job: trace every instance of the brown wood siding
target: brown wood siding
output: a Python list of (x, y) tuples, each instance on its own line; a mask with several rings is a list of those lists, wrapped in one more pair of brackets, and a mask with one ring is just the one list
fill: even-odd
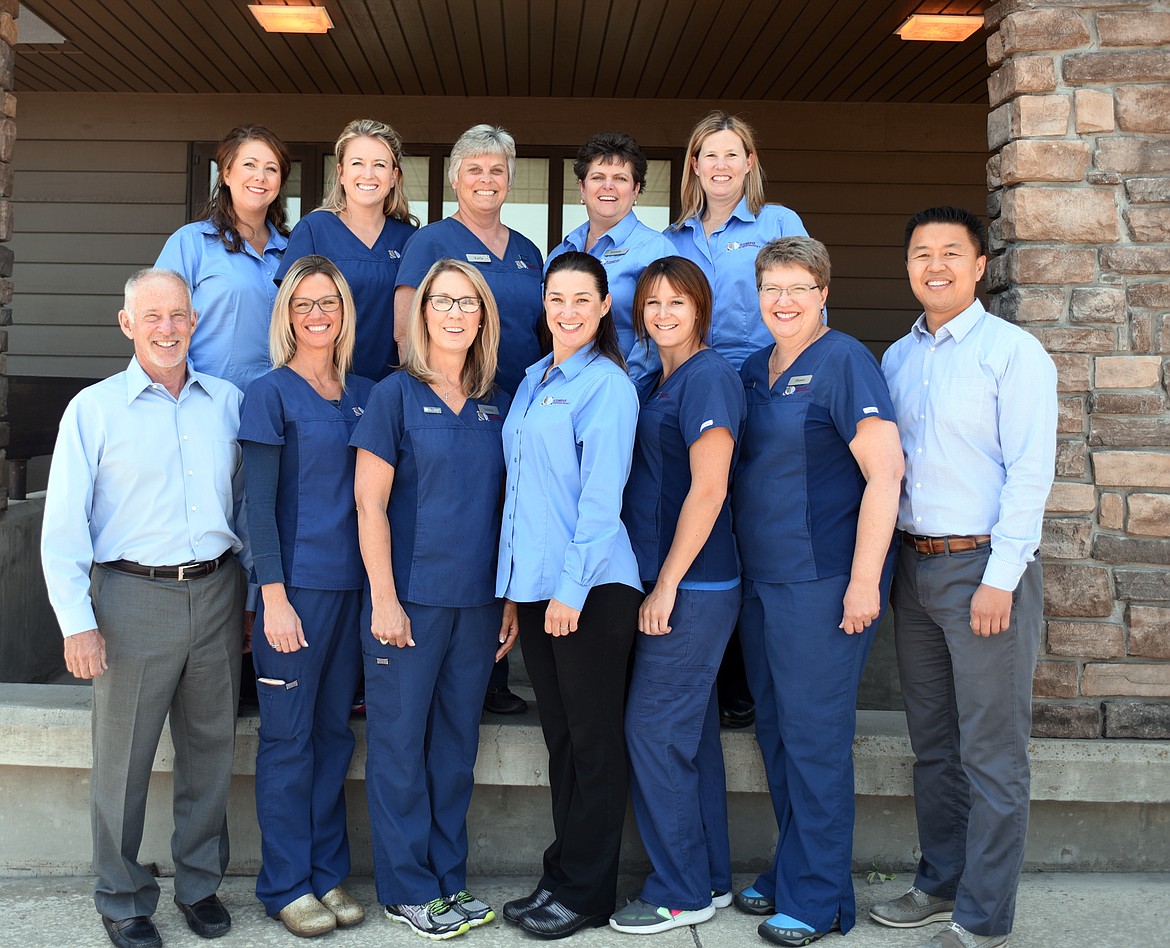
[(21, 136), (15, 152), (15, 296), (8, 371), (14, 375), (99, 376), (121, 369), (131, 349), (115, 325), (122, 283), (133, 269), (152, 263), (164, 239), (185, 220), (187, 142), (216, 139), (238, 121), (262, 121), (290, 142), (330, 141), (348, 118), (366, 114), (387, 118), (410, 143), (448, 143), (475, 121), (492, 121), (505, 125), (521, 144), (573, 146), (600, 129), (626, 128), (646, 147), (681, 149), (696, 118), (717, 105), (742, 113), (756, 128), (770, 199), (791, 206), (833, 254), (833, 277), (829, 306), (833, 325), (862, 339), (877, 351), (906, 331), (917, 310), (905, 279), (901, 245), (903, 223), (912, 212), (934, 203), (958, 203), (982, 213), (985, 207), (986, 109), (980, 106), (668, 101), (478, 98), (393, 98), (333, 96), (180, 96), (26, 93), (21, 96)]

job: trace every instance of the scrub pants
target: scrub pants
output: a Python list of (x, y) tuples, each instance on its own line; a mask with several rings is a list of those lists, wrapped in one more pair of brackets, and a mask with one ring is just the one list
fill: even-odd
[(772, 899), (777, 910), (826, 933), (837, 919), (844, 934), (855, 924), (856, 910), (851, 869), (855, 807), (852, 749), (855, 734), (857, 689), (873, 642), (877, 620), (863, 633), (848, 635), (838, 627), (842, 619), (842, 600), (850, 578), (847, 574), (807, 582), (780, 584), (746, 581), (740, 627), (750, 685), (757, 704), (756, 730), (779, 832), (773, 864), (753, 885), (762, 896)]
[(544, 633), (544, 618), (548, 600), (517, 604), (521, 645), (536, 698), (549, 758), (549, 777), (555, 838), (544, 853), (543, 874), (538, 886), (552, 892), (554, 899), (575, 912), (595, 916), (611, 914), (615, 906), (619, 855), (628, 794), (628, 770), (623, 725), (628, 670), (642, 591), (617, 582), (593, 587), (585, 601), (576, 632), (556, 637)]
[(727, 892), (732, 888), (727, 816), (726, 781), (714, 684), (720, 661), (739, 612), (741, 591), (738, 585), (730, 590), (679, 590), (670, 618), (671, 632), (665, 635), (637, 634), (625, 725), (631, 772), (631, 791), (637, 825), (653, 869), (642, 889), (642, 898), (654, 905), (679, 910), (698, 910), (712, 903), (712, 891)]
[(264, 638), (262, 602), (257, 614), (252, 655), (256, 676), (286, 682), (282, 686), (256, 682), (260, 708), (259, 747), (256, 764), (256, 808), (261, 834), (262, 865), (256, 881), (256, 893), (270, 917), (306, 893), (321, 896), (345, 880), (350, 870), (344, 786), (355, 742), (348, 722), (360, 665), (358, 630), (361, 590), (321, 590), (287, 587), (288, 598), (300, 618), (309, 647), (290, 653), (277, 652)]
[(1012, 930), (1018, 882), (1023, 860), (1029, 812), (1030, 774), (1027, 750), (1031, 727), (1031, 696), (1042, 623), (1042, 574), (1039, 560), (1029, 563), (1014, 593), (1009, 629), (989, 637), (976, 636), (970, 629), (970, 601), (984, 574), (991, 547), (947, 555), (924, 555), (901, 543), (893, 598), (897, 654), (910, 738), (915, 755), (914, 790), (921, 855), (915, 885), (929, 894), (955, 899), (954, 921), (977, 935), (1003, 935)]
[(473, 788), (473, 772), (479, 746), (479, 725), (485, 689), (499, 642), (502, 604), (497, 600), (485, 605), (459, 608), (427, 606), (403, 601), (416, 646), (400, 648), (379, 643), (370, 633), (370, 607), (368, 593), (363, 607), (361, 643), (366, 681), (368, 759), (366, 781), (378, 899), (381, 904), (421, 904), (465, 889), (468, 846), (466, 818)]

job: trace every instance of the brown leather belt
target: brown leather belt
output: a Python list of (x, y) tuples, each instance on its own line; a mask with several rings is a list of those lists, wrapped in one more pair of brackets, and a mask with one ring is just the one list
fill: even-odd
[(903, 541), (906, 545), (911, 546), (919, 553), (929, 555), (946, 554), (969, 551), (988, 545), (991, 539), (990, 535), (972, 535), (933, 537), (919, 536), (903, 533)]
[(125, 560), (114, 561), (101, 564), (111, 569), (128, 574), (157, 579), (188, 581), (204, 577), (216, 571), (233, 554), (229, 548), (216, 559), (175, 566), (164, 566), (152, 567)]

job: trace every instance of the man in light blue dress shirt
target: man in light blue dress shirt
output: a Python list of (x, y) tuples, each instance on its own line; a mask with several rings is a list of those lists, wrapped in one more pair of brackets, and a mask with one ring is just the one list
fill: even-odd
[(236, 441), (242, 393), (231, 383), (193, 371), (186, 357), (197, 320), (187, 283), (174, 271), (150, 269), (130, 277), (118, 321), (135, 350), (127, 370), (79, 392), (64, 412), (53, 458), (44, 513), (42, 558), (50, 600), (62, 629), (67, 668), (75, 677), (93, 680), (93, 760), (91, 794), (95, 903), (111, 941), (122, 948), (149, 948), (162, 944), (152, 920), (160, 886), (138, 859), (153, 759), (167, 714), (174, 747), (174, 898), (192, 931), (207, 939), (227, 933), (232, 919), (215, 894), (228, 863), (226, 808), (231, 775), (242, 648), (246, 582), (239, 555), (248, 562), (243, 525), (241, 453)]
[(1027, 829), (1030, 790), (1027, 748), (1031, 726), (1031, 688), (1043, 621), (1042, 580), (1038, 552), (1045, 505), (1054, 475), (1057, 406), (1055, 365), (1033, 335), (985, 311), (974, 292), (986, 265), (986, 237), (982, 223), (968, 211), (940, 206), (916, 214), (906, 227), (907, 266), (912, 290), (925, 310), (909, 332), (888, 350), (882, 362), (895, 407), (906, 464), (897, 526), (902, 536), (892, 598), (899, 669), (914, 755), (914, 788), (921, 856), (914, 886), (898, 899), (876, 905), (870, 915), (878, 923), (901, 928), (952, 921), (924, 944), (930, 948), (992, 948), (1006, 944), (1012, 926)]

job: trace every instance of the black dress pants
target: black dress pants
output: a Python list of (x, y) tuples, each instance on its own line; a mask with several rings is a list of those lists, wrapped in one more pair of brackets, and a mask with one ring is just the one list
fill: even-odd
[(517, 604), (521, 645), (536, 699), (549, 757), (549, 773), (555, 838), (544, 853), (544, 875), (538, 885), (553, 892), (555, 899), (576, 912), (593, 915), (609, 914), (614, 910), (621, 839), (627, 805), (628, 769), (624, 731), (624, 710), (630, 660), (643, 591), (613, 582), (593, 588), (586, 599), (576, 632), (557, 637), (544, 633), (544, 615), (549, 601)]

